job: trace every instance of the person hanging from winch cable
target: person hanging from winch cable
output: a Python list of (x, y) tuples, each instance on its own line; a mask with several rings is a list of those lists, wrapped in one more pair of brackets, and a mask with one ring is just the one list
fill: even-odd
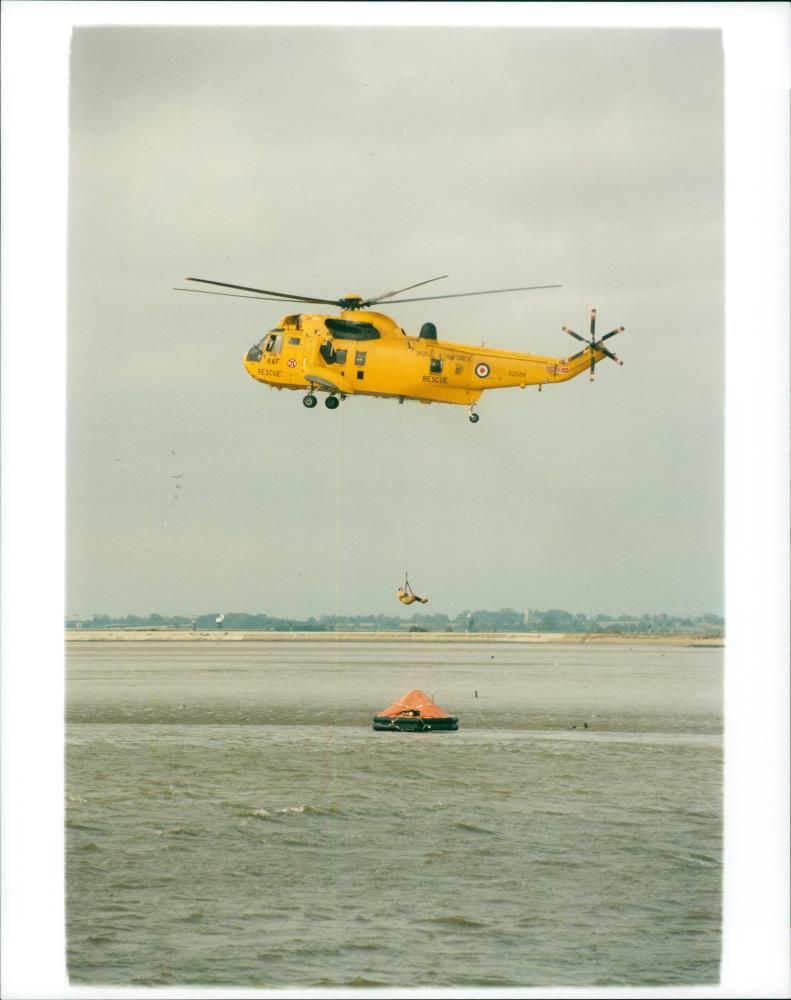
[(418, 602), (423, 604), (428, 603), (428, 598), (416, 595), (412, 589), (408, 581), (408, 577), (405, 577), (405, 582), (404, 586), (398, 589), (397, 594), (398, 598), (403, 604), (408, 605)]

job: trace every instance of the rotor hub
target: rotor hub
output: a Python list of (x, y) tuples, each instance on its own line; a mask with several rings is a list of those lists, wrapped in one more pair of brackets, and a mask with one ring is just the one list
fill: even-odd
[(363, 300), (361, 296), (357, 295), (348, 295), (338, 300), (338, 304), (342, 309), (349, 310), (361, 309), (363, 305)]
[(590, 323), (590, 339), (586, 338), (564, 326), (562, 330), (577, 340), (585, 344), (590, 351), (590, 381), (594, 381), (594, 375), (596, 360), (595, 352), (597, 351), (619, 364), (623, 365), (622, 361), (604, 345), (604, 341), (624, 331), (624, 327), (616, 328), (598, 339), (595, 337), (596, 310), (592, 308)]

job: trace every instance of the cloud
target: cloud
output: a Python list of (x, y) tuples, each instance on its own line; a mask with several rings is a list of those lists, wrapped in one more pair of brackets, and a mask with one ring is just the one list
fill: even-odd
[[(292, 29), (187, 30), (78, 29), (72, 60), (70, 287), (70, 478), (100, 488), (120, 436), (131, 452), (146, 455), (140, 444), (174, 439), (191, 454), (204, 504), (190, 507), (186, 492), (156, 545), (163, 559), (177, 559), (191, 581), (207, 580), (219, 559), (233, 569), (223, 607), (258, 589), (260, 566), (280, 567), (278, 613), (321, 614), (330, 578), (356, 607), (385, 611), (396, 552), (383, 549), (383, 566), (368, 563), (375, 541), (397, 517), (407, 484), (422, 516), (412, 523), (412, 546), (434, 573), (433, 599), (472, 606), (532, 604), (564, 594), (572, 611), (599, 592), (606, 612), (671, 610), (673, 600), (695, 612), (720, 609), (721, 566), (705, 561), (695, 588), (679, 588), (676, 568), (684, 552), (715, 552), (721, 543), (722, 271), (722, 51), (712, 32)], [(461, 410), (354, 399), (336, 414), (304, 412), (296, 394), (271, 392), (250, 382), (240, 356), (289, 306), (171, 292), (188, 275), (329, 297), (408, 284), (448, 272), (437, 293), (560, 282), (562, 290), (396, 305), (389, 311), (412, 333), (429, 317), (447, 339), (562, 355), (573, 349), (560, 325), (585, 330), (592, 305), (608, 327), (628, 326), (617, 347), (626, 366), (603, 365), (594, 387), (583, 380), (542, 393), (488, 394), (474, 435)], [(146, 610), (172, 600), (173, 588), (138, 571), (123, 575), (98, 555), (71, 569), (80, 606), (104, 599)], [(585, 534), (586, 570), (575, 568), (578, 510), (610, 510), (623, 543), (604, 530)], [(109, 505), (128, 514), (129, 544), (150, 534), (152, 512), (115, 499)], [(162, 470), (153, 450), (137, 469), (141, 496), (155, 496)], [(70, 509), (71, 538), (80, 538), (96, 514), (82, 490)], [(258, 511), (274, 511), (278, 533), (257, 533)], [(472, 575), (464, 572), (481, 532), (488, 541)], [(317, 556), (325, 568), (315, 581), (296, 569)], [(90, 429), (115, 427), (115, 441)], [(620, 562), (607, 554), (625, 543)]]

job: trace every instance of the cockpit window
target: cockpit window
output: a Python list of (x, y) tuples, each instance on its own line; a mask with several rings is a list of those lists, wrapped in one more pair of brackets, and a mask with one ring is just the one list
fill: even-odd
[(261, 360), (263, 352), (262, 347), (264, 342), (263, 340), (252, 346), (247, 353), (246, 360), (252, 362), (257, 362)]
[(247, 360), (253, 362), (260, 361), (264, 353), (272, 355), (278, 355), (281, 353), (283, 340), (283, 331), (280, 327), (271, 331), (248, 351)]
[(280, 355), (283, 341), (283, 334), (282, 330), (272, 330), (267, 336), (264, 341), (263, 349), (265, 353), (273, 355)]

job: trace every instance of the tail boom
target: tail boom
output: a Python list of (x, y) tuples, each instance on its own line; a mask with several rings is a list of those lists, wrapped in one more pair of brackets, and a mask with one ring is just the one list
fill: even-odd
[(516, 387), (550, 384), (568, 381), (590, 369), (592, 353), (594, 362), (598, 362), (606, 356), (604, 352), (594, 348), (587, 347), (582, 351), (567, 358), (503, 353), (492, 351), (476, 355), (476, 373), (488, 367), (488, 372), (482, 380), (484, 389)]

